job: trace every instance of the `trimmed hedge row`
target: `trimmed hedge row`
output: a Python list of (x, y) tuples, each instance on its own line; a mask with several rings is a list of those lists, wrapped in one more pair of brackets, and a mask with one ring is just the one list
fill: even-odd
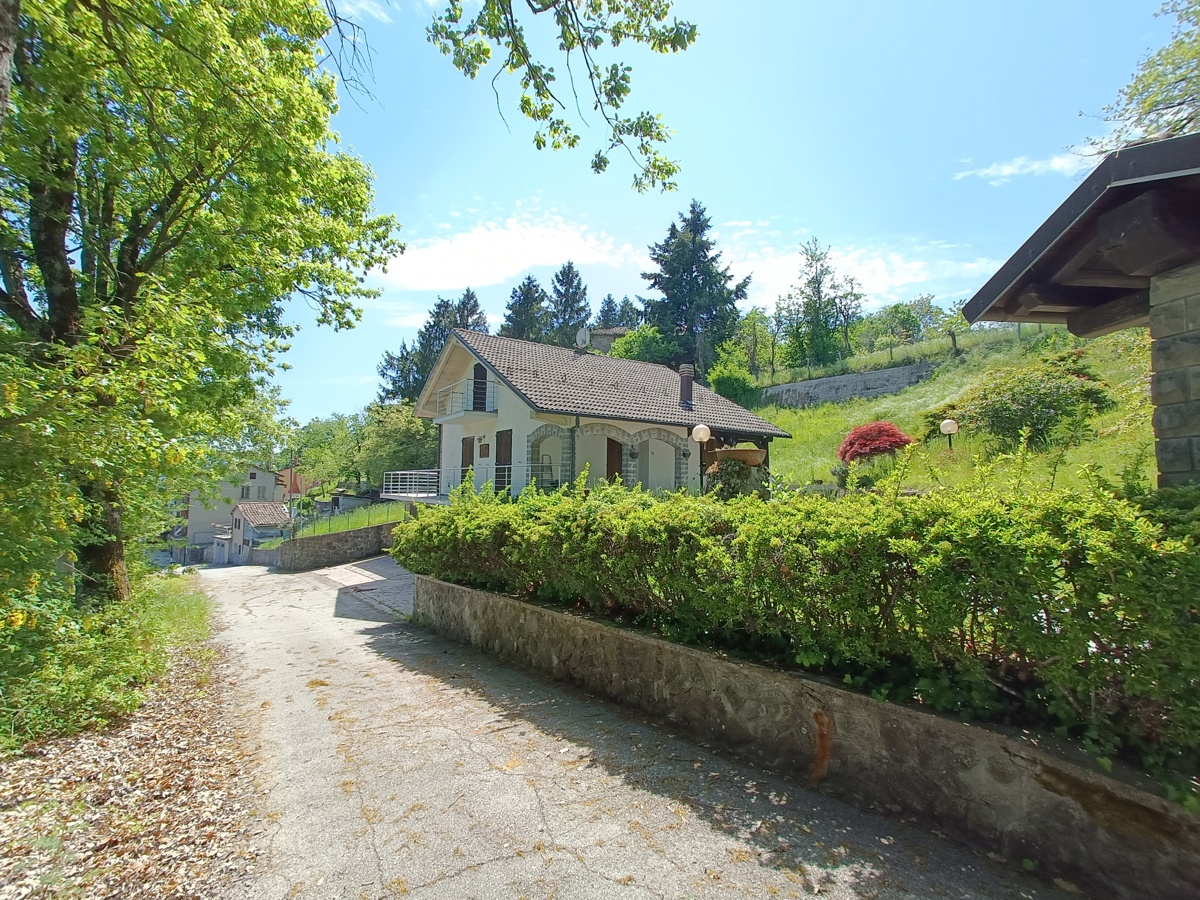
[(662, 496), (606, 485), (587, 493), (578, 484), (547, 495), (528, 491), (515, 500), (465, 487), (445, 506), (428, 506), (396, 529), (392, 554), (405, 568), (457, 583), (570, 605), (648, 627), (673, 640), (715, 646), (835, 676), (882, 699), (922, 703), (941, 711), (1016, 724), (1053, 725), (1105, 756), (1118, 752), (1139, 759), (1154, 771), (1190, 771), (1200, 758), (1200, 561), (1195, 551), (1196, 517), (1179, 512), (1197, 506), (1199, 491), (1148, 510), (1101, 490), (1023, 495), (996, 490), (945, 490), (909, 498), (857, 492), (837, 499), (801, 494), (765, 501), (753, 496), (728, 502), (679, 494)]

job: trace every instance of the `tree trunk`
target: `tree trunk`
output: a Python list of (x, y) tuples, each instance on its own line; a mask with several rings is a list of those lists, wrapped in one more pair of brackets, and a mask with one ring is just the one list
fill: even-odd
[(12, 73), (20, 19), (20, 0), (0, 0), (0, 130), (9, 110)]
[(89, 505), (89, 512), (85, 522), (86, 542), (77, 546), (77, 564), (81, 577), (79, 600), (92, 600), (102, 603), (127, 601), (132, 594), (125, 559), (118, 491), (115, 487), (89, 482), (82, 487), (82, 492)]

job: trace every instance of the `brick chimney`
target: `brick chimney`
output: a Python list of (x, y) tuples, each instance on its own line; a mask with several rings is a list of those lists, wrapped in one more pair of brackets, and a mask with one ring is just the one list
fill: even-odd
[(693, 408), (693, 394), (694, 366), (691, 364), (682, 364), (679, 369), (680, 379), (680, 403), (683, 408), (689, 410)]

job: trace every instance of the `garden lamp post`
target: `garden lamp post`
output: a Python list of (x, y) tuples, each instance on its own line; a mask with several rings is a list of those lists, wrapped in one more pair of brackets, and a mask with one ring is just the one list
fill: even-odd
[[(702, 448), (705, 443), (711, 438), (711, 429), (706, 425), (701, 423), (694, 426), (691, 432), (691, 439), (697, 443)], [(704, 490), (704, 476), (703, 455), (701, 454), (699, 463), (700, 475), (700, 488), (702, 494)]]
[(959, 431), (959, 425), (955, 419), (947, 418), (940, 423), (939, 429), (941, 433), (947, 436), (948, 442), (948, 448), (952, 450), (953, 444), (953, 435)]

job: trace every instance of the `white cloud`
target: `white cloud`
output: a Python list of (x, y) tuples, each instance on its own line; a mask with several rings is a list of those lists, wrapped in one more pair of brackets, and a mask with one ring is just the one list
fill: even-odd
[(540, 266), (557, 267), (569, 259), (579, 265), (605, 265), (614, 267), (643, 263), (646, 255), (602, 232), (591, 231), (587, 226), (551, 212), (523, 212), (505, 219), (479, 223), (464, 231), (428, 239), (410, 241), (404, 254), (390, 261), (387, 272), (378, 276), (387, 288), (409, 290), (458, 290), (469, 286), (478, 288), (502, 283)]
[(959, 172), (954, 175), (954, 181), (973, 176), (987, 179), (992, 186), (1002, 185), (1017, 176), (1054, 174), (1066, 176), (1072, 176), (1092, 169), (1096, 163), (1094, 159), (1072, 152), (1055, 155), (1047, 159), (1032, 159), (1027, 156), (1020, 156), (1006, 162), (993, 164), (986, 167)]
[(338, 5), (339, 14), (350, 20), (364, 16), (372, 18), (381, 23), (389, 23), (393, 21), (377, 0), (339, 0)]

